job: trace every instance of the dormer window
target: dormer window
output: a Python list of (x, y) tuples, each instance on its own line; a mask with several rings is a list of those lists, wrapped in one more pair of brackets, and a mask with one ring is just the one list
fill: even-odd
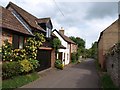
[(51, 37), (51, 29), (47, 28), (46, 29), (46, 37), (49, 38)]

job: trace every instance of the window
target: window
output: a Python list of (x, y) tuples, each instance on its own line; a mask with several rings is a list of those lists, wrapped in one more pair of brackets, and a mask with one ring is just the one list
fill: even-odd
[(18, 49), (18, 48), (22, 49), (24, 44), (24, 38), (22, 36), (14, 35), (13, 36), (13, 45), (14, 49)]
[(23, 47), (24, 40), (22, 36), (20, 36), (19, 39), (19, 48), (22, 49)]
[(14, 49), (17, 49), (18, 47), (18, 35), (13, 35), (13, 45)]
[(69, 55), (67, 53), (67, 61), (69, 59)]
[(47, 28), (46, 31), (46, 37), (50, 38), (51, 36), (51, 29)]

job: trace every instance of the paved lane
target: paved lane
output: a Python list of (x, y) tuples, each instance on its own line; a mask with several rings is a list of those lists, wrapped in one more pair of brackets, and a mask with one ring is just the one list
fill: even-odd
[(42, 74), (40, 75), (43, 76), (39, 79), (33, 82), (28, 84), (28, 85), (23, 86), (22, 88), (99, 88), (100, 84), (99, 83), (99, 79), (95, 66), (94, 60), (91, 59), (87, 59), (87, 60), (79, 64), (74, 65), (72, 66), (68, 66), (63, 69), (65, 70), (59, 70), (53, 69)]

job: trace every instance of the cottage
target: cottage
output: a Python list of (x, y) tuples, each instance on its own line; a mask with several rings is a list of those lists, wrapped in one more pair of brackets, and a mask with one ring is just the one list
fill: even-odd
[(102, 69), (105, 68), (105, 63), (106, 63), (105, 59), (105, 55), (112, 46), (118, 42), (118, 20), (117, 20), (113, 23), (103, 31), (101, 32), (98, 42), (98, 55), (99, 63)]
[(62, 46), (66, 47), (64, 48), (60, 48), (59, 50), (59, 54), (57, 55), (57, 59), (63, 60), (62, 61), (65, 66), (66, 65), (70, 63), (71, 61), (71, 53), (76, 52), (77, 51), (77, 47), (76, 43), (71, 40), (70, 38), (65, 35), (64, 34), (64, 30), (62, 27), (61, 30), (57, 31), (58, 30), (54, 30), (53, 33), (60, 39)]
[[(47, 18), (39, 19), (31, 14), (24, 10), (18, 6), (11, 2), (7, 5), (6, 9), (10, 11), (9, 12), (13, 13), (12, 14), (22, 26), (23, 27), (31, 34), (34, 35), (35, 32), (40, 33), (42, 33), (45, 37), (46, 41), (47, 42), (43, 43), (43, 46), (38, 48), (37, 59), (39, 60), (40, 66), (38, 70), (41, 70), (49, 68), (54, 66), (55, 58), (55, 54), (54, 50), (51, 45), (50, 42), (54, 37), (51, 33), (53, 27), (50, 18)], [(18, 30), (21, 31), (21, 29)]]
[(0, 27), (2, 30), (1, 38), (2, 42), (2, 44), (4, 40), (8, 39), (8, 42), (12, 44), (14, 48), (18, 48), (22, 49), (26, 40), (27, 37), (31, 37), (32, 36), (33, 38), (33, 34), (26, 29), (17, 19), (18, 18), (14, 17), (14, 15), (8, 10), (3, 7), (0, 7), (1, 11), (0, 9), (0, 13), (2, 16), (2, 18), (0, 18)]

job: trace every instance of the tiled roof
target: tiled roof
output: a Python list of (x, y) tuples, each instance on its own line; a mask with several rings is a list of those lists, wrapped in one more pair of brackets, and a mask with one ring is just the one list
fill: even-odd
[(62, 45), (60, 45), (60, 49), (65, 49), (67, 48)]
[(56, 30), (52, 31), (54, 32), (55, 31), (66, 41), (73, 44), (77, 44), (75, 42), (70, 39), (70, 38)]
[(46, 31), (38, 25), (36, 19), (37, 21), (37, 18), (31, 14), (24, 10), (18, 6), (14, 4), (11, 2), (10, 1), (6, 8), (10, 7), (9, 6), (13, 8), (16, 12), (20, 14), (29, 25), (34, 28), (42, 31)]
[(36, 22), (41, 23), (45, 23), (49, 22), (50, 18), (41, 18), (36, 20), (38, 21)]
[(23, 25), (16, 19), (18, 18), (14, 18), (16, 17), (8, 10), (0, 6), (1, 11), (0, 9), (0, 15), (2, 15), (2, 18), (0, 18), (0, 27), (8, 29), (21, 33), (29, 35), (33, 35), (31, 34), (26, 30), (28, 29), (25, 29)]
[(46, 23), (50, 22), (50, 23), (52, 27), (53, 29), (53, 27), (50, 17), (46, 18), (41, 18), (37, 19), (37, 23), (40, 23), (38, 24), (42, 23)]

